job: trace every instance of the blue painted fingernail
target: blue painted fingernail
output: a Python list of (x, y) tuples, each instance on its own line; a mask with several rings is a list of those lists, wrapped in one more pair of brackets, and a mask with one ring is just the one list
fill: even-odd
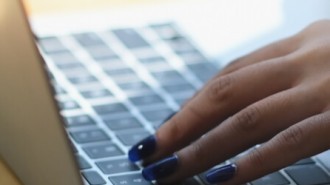
[(172, 155), (174, 156), (169, 157), (157, 162), (152, 164), (148, 166), (142, 170), (142, 174), (145, 179), (149, 181), (158, 180), (166, 177), (170, 175), (175, 171), (178, 166), (178, 158), (176, 155)]
[(237, 168), (235, 164), (230, 164), (228, 165), (222, 166), (222, 167), (211, 170), (206, 174), (206, 179), (209, 183), (213, 184), (215, 183), (224, 182), (229, 180), (235, 175), (236, 171)]
[(156, 139), (154, 135), (152, 135), (144, 139), (136, 144), (129, 150), (128, 155), (129, 160), (133, 162), (136, 162), (145, 158), (153, 154), (156, 149)]

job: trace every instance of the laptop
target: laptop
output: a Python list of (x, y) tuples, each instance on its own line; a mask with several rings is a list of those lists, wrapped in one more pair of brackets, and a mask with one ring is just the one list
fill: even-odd
[[(60, 33), (46, 36), (34, 36), (28, 23), (21, 0), (1, 0), (0, 5), (0, 83), (1, 87), (0, 106), (0, 156), (8, 165), (23, 184), (30, 185), (101, 185), (152, 185), (140, 175), (141, 167), (128, 161), (126, 155), (130, 146), (156, 130), (170, 114), (180, 109), (180, 105), (185, 101), (222, 67), (207, 58), (203, 52), (185, 33), (176, 22), (151, 22), (147, 24), (105, 29), (81, 30), (67, 34)], [(302, 160), (293, 165), (254, 181), (248, 184), (257, 185), (265, 184), (272, 185), (290, 184), (307, 185), (330, 184), (330, 152), (328, 151), (319, 155)], [(204, 179), (204, 175), (200, 174), (187, 180), (182, 184), (193, 185), (207, 184)]]

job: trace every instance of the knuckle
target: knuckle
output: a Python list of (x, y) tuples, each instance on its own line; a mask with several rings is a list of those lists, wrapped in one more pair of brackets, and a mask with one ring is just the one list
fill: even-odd
[(260, 117), (260, 108), (256, 106), (251, 106), (239, 113), (235, 116), (233, 117), (234, 121), (233, 124), (232, 124), (235, 130), (241, 132), (248, 132), (252, 130), (255, 130), (258, 125), (258, 121)]
[(232, 77), (229, 75), (225, 75), (227, 76), (223, 76), (216, 79), (211, 83), (207, 93), (208, 94), (208, 98), (212, 101), (221, 101), (226, 99), (230, 96), (232, 92), (229, 91), (233, 81)]
[(194, 117), (194, 118), (197, 122), (200, 121), (204, 121), (205, 116), (204, 115), (201, 111), (201, 109), (200, 109), (196, 106), (188, 105), (186, 108), (187, 112), (187, 116), (188, 115), (192, 117)]
[(173, 117), (170, 122), (169, 127), (167, 134), (169, 137), (170, 138), (175, 141), (180, 140), (180, 139), (182, 136), (182, 129), (180, 125), (180, 121), (177, 117)]
[(301, 147), (303, 147), (305, 136), (304, 138), (305, 134), (303, 127), (302, 129), (301, 126), (297, 126), (290, 128), (284, 131), (281, 136), (280, 139), (281, 145), (282, 143), (285, 147), (286, 146), (291, 149), (301, 149)]
[(260, 149), (261, 148), (255, 148), (255, 149), (251, 151), (251, 152), (248, 156), (248, 160), (251, 165), (254, 166), (261, 167), (265, 164), (266, 160), (265, 154), (264, 156), (262, 152)]

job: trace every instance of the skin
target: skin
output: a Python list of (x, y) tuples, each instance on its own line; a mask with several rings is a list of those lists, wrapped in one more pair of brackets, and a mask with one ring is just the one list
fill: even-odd
[(158, 150), (144, 162), (148, 163), (155, 162), (175, 152), (179, 158), (179, 167), (174, 174), (165, 179), (161, 179), (160, 182), (171, 184), (204, 171), (262, 142), (263, 144), (234, 162), (237, 166), (237, 172), (231, 180), (220, 184), (224, 185), (239, 184), (248, 182), (289, 165), (303, 158), (317, 154), (330, 148), (330, 36), (330, 20), (323, 20), (314, 23), (295, 35), (271, 44), (238, 59), (224, 69), (204, 86), (191, 100), (187, 102), (177, 114), (163, 125), (156, 133)]

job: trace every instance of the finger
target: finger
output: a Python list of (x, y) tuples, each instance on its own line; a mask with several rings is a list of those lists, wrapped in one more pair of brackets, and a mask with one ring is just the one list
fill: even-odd
[(297, 37), (293, 36), (288, 38), (280, 40), (265, 46), (257, 50), (237, 59), (232, 62), (222, 70), (219, 74), (220, 75), (224, 75), (228, 74), (237, 70), (253, 64), (269, 60), (270, 59), (285, 56), (297, 50), (299, 46), (299, 41)]
[[(227, 118), (250, 104), (270, 95), (288, 88), (290, 87), (297, 76), (296, 71), (287, 71), (293, 68), (288, 66), (291, 63), (282, 58), (272, 60), (271, 61), (252, 66), (243, 70), (218, 78), (207, 86), (191, 101), (179, 112), (175, 115), (166, 123), (160, 127), (156, 134), (157, 145), (157, 149), (152, 155), (145, 158), (148, 161), (153, 161), (161, 158), (174, 152), (190, 143)], [(271, 85), (267, 85), (270, 83), (268, 79), (274, 79)]]
[(231, 180), (226, 183), (222, 183), (223, 185), (236, 184), (240, 184), (251, 181), (270, 173), (276, 171), (296, 162), (301, 159), (315, 155), (324, 151), (330, 148), (330, 144), (328, 140), (330, 128), (330, 112), (326, 112), (309, 118), (294, 125), (280, 133), (268, 142), (240, 159), (236, 162), (237, 172)]
[(181, 162), (175, 174), (163, 181), (171, 182), (191, 176), (207, 170), (215, 164), (218, 164), (251, 147), (257, 143), (261, 143), (268, 140), (279, 132), (287, 128), (293, 124), (300, 121), (321, 111), (323, 108), (321, 101), (316, 99), (313, 95), (312, 90), (307, 91), (304, 87), (299, 88), (297, 87), (276, 94), (255, 103), (249, 106), (225, 121), (220, 125), (212, 130), (199, 140), (178, 152), (177, 153)]

